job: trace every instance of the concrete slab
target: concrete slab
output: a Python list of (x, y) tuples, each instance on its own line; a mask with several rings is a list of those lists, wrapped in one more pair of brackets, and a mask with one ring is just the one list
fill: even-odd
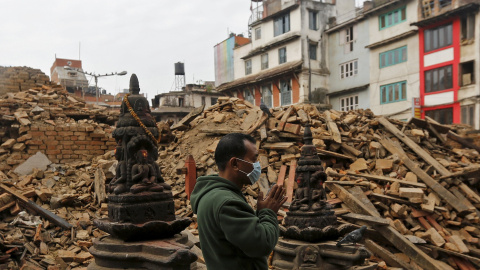
[(29, 158), (15, 169), (14, 172), (19, 175), (27, 175), (32, 173), (34, 168), (36, 168), (43, 171), (47, 169), (47, 166), (51, 164), (52, 163), (48, 158), (47, 156), (40, 152), (37, 152), (37, 153)]

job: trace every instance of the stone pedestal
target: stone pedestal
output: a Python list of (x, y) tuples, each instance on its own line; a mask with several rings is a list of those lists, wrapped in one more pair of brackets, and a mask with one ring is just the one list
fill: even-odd
[(302, 241), (280, 238), (274, 250), (273, 260), (272, 265), (279, 270), (298, 270), (317, 269), (326, 270), (347, 269), (351, 270), (355, 269), (360, 270), (375, 269), (377, 265), (362, 266), (366, 259), (372, 255), (362, 246), (358, 245), (336, 247), (336, 242), (330, 241), (315, 243), (311, 243)]
[(107, 236), (94, 240), (93, 245), (89, 250), (96, 260), (88, 266), (87, 270), (101, 270), (140, 269), (153, 269), (168, 270), (173, 269), (177, 270), (190, 269), (190, 265), (197, 260), (197, 256), (190, 250), (194, 244), (188, 240), (187, 234), (176, 234), (173, 238), (157, 240), (130, 242), (126, 242), (119, 239)]
[(170, 221), (175, 220), (174, 210), (174, 203), (172, 193), (169, 191), (155, 193), (153, 192), (144, 192), (136, 194), (128, 193), (117, 195), (109, 194), (108, 201), (108, 211), (109, 219), (113, 222), (142, 223), (155, 220)]

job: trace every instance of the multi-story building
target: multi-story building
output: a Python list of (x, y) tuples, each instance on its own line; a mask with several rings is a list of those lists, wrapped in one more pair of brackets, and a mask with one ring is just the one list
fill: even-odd
[(425, 0), (419, 2), (418, 21), (413, 24), (419, 27), (419, 32), (420, 100), (422, 108), (422, 117), (428, 116), (441, 123), (449, 124), (454, 123), (466, 123), (480, 129), (480, 87), (478, 82), (480, 66), (480, 33), (479, 29), (480, 17), (479, 12), (480, 0)]
[(369, 89), (370, 79), (370, 60), (369, 49), (366, 47), (370, 44), (369, 35), (369, 21), (363, 14), (363, 8), (356, 7), (355, 0), (343, 0), (336, 3), (336, 17), (330, 20), (329, 24), (325, 33), (328, 39), (328, 47), (327, 51), (328, 67), (330, 72), (329, 79), (328, 103), (331, 104), (333, 109), (343, 111), (351, 110), (361, 108), (365, 109), (370, 107), (370, 93)]
[(171, 91), (167, 93), (163, 93), (155, 96), (152, 100), (152, 114), (156, 119), (158, 121), (165, 121), (170, 120), (176, 123), (189, 113), (195, 108), (203, 105), (207, 108), (217, 103), (218, 97), (223, 96), (223, 94), (218, 92), (214, 89), (214, 81), (209, 81), (204, 84), (188, 84), (180, 91)]
[(321, 39), (328, 19), (334, 15), (334, 1), (294, 0), (273, 1), (273, 0), (255, 1), (256, 8), (252, 8), (252, 14), (249, 23), (251, 43), (233, 47), (234, 80), (224, 82), (217, 87), (218, 91), (247, 100), (259, 106), (262, 100), (268, 107), (277, 107), (305, 101), (321, 102), (321, 98), (327, 90), (327, 80), (328, 72), (325, 55), (326, 39)]
[(66, 69), (65, 67), (82, 70), (82, 60), (77, 60), (56, 58), (50, 70), (50, 75), (51, 81), (63, 86), (68, 92), (73, 93), (77, 90), (82, 89), (88, 87), (88, 81), (84, 73), (78, 72), (74, 70)]
[(363, 17), (368, 17), (369, 31), (369, 44), (365, 47), (369, 49), (370, 63), (370, 108), (376, 115), (387, 115), (398, 119), (405, 120), (413, 116), (412, 110), (414, 99), (419, 97), (419, 80), (418, 31), (417, 27), (412, 25), (417, 19), (418, 2), (414, 0), (399, 0), (393, 1), (378, 0), (365, 2)]

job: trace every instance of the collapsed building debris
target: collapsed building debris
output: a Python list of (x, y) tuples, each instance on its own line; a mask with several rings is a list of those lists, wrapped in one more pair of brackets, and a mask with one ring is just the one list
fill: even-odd
[[(258, 138), (259, 158), (263, 172), (261, 178), (255, 185), (245, 188), (244, 192), (249, 203), (254, 207), (259, 190), (266, 192), (274, 183), (285, 185), (290, 202), (297, 184), (294, 180), (296, 161), (299, 157), (303, 130), (306, 123), (311, 123), (314, 142), (323, 161), (328, 177), (326, 183), (329, 203), (334, 205), (339, 221), (371, 226), (367, 233), (367, 246), (376, 256), (370, 259), (378, 261), (381, 267), (404, 267), (408, 269), (472, 269), (480, 267), (480, 253), (478, 247), (480, 197), (477, 190), (479, 186), (480, 156), (478, 152), (450, 139), (451, 134), (463, 138), (472, 145), (480, 144), (478, 134), (461, 125), (449, 126), (441, 125), (431, 120), (414, 119), (408, 123), (374, 116), (368, 109), (347, 112), (327, 111), (320, 113), (315, 106), (301, 104), (272, 110), (273, 118), (267, 119), (260, 109), (241, 99), (224, 97), (219, 99), (218, 104), (199, 113), (196, 118), (186, 117), (177, 128), (175, 141), (161, 149), (159, 162), (165, 178), (173, 186), (177, 216), (193, 216), (184, 185), (185, 162), (190, 154), (196, 162), (197, 176), (215, 173), (214, 150), (221, 136), (233, 132), (251, 133)], [(283, 222), (287, 209), (279, 210), (279, 220)], [(380, 232), (381, 236), (375, 235), (372, 229)]]
[[(480, 135), (463, 125), (445, 126), (429, 120), (412, 119), (409, 123), (374, 116), (369, 110), (338, 112), (334, 110), (319, 112), (315, 106), (302, 104), (271, 110), (273, 117), (269, 118), (257, 107), (242, 99), (221, 97), (216, 105), (209, 108), (196, 110), (170, 129), (165, 123), (158, 123), (159, 130), (163, 130), (158, 162), (166, 183), (172, 186), (176, 216), (191, 217), (194, 221), (187, 229), (197, 235), (195, 219), (188, 200), (188, 189), (184, 177), (187, 158), (192, 156), (197, 176), (215, 173), (214, 151), (221, 136), (233, 132), (250, 133), (256, 137), (262, 171), (260, 181), (244, 190), (248, 202), (254, 207), (260, 190), (265, 194), (274, 183), (285, 185), (291, 202), (297, 184), (294, 178), (296, 163), (300, 156), (304, 126), (310, 122), (313, 139), (328, 177), (325, 183), (328, 203), (333, 205), (339, 223), (369, 226), (364, 244), (375, 256), (369, 258), (383, 269), (403, 268), (408, 269), (452, 269), (474, 269), (480, 267), (480, 252), (478, 240), (480, 236), (479, 213), (480, 156), (473, 145), (479, 146)], [(0, 180), (5, 186), (72, 225), (72, 229), (65, 229), (42, 214), (28, 209), (14, 196), (0, 189), (0, 265), (9, 269), (79, 269), (89, 264), (93, 259), (88, 251), (93, 239), (104, 234), (92, 225), (93, 219), (107, 218), (107, 205), (105, 193), (100, 187), (114, 178), (117, 161), (113, 157), (110, 121), (114, 121), (119, 114), (87, 105), (59, 88), (49, 85), (36, 86), (31, 89), (0, 97), (1, 123)], [(41, 152), (52, 163), (43, 168), (33, 168), (25, 173), (15, 173), (16, 168), (37, 152)], [(47, 153), (48, 148), (42, 149), (50, 140), (66, 141), (68, 145), (101, 145), (100, 149), (60, 149), (60, 153)], [(279, 211), (279, 221), (283, 222), (288, 206)], [(72, 157), (66, 150), (86, 150)], [(44, 136), (40, 144), (26, 143)], [(86, 132), (81, 140), (76, 132)], [(88, 134), (97, 134), (87, 140)], [(54, 130), (57, 134), (46, 135)]]

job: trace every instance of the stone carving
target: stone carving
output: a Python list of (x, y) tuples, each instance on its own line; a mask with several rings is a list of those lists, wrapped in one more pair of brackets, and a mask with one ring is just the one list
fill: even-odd
[(323, 183), (327, 178), (322, 163), (312, 142), (312, 133), (307, 123), (304, 133), (304, 145), (301, 150), (301, 154), (295, 174), (295, 179), (298, 185), (295, 195), (284, 220), (284, 225), (280, 225), (281, 238), (274, 250), (273, 265), (276, 269), (293, 269), (297, 270), (316, 269), (328, 270), (339, 269), (355, 269), (354, 267), (363, 263), (370, 254), (364, 247), (351, 247), (343, 246), (338, 248), (332, 240), (336, 239), (342, 235), (351, 232), (355, 227), (350, 224), (337, 225), (337, 219), (331, 206), (326, 200), (326, 193), (323, 187)]
[[(281, 231), (288, 234), (289, 227), (293, 227), (290, 231), (296, 231), (295, 235), (291, 234), (287, 236), (295, 239), (305, 240), (314, 242), (320, 240), (316, 238), (312, 239), (312, 230), (324, 230), (322, 235), (333, 232), (332, 228), (325, 228), (336, 224), (336, 218), (330, 206), (326, 201), (326, 195), (323, 187), (323, 183), (327, 177), (315, 147), (312, 142), (312, 135), (309, 124), (305, 127), (304, 140), (304, 145), (301, 150), (301, 156), (298, 162), (298, 166), (296, 170), (296, 179), (298, 186), (294, 199), (291, 204), (287, 217), (285, 219), (285, 229)], [(298, 233), (308, 228), (309, 233), (305, 232), (305, 237), (298, 238)], [(333, 233), (331, 237), (335, 237)]]
[[(136, 75), (132, 74), (130, 81), (130, 93), (125, 96), (121, 106), (120, 117), (112, 134), (116, 141), (115, 157), (118, 161), (115, 177), (108, 186), (108, 219), (97, 219), (93, 223), (102, 230), (107, 232), (111, 235), (95, 240), (90, 252), (95, 256), (95, 262), (90, 265), (88, 269), (99, 269), (121, 267), (156, 269), (189, 269), (191, 263), (196, 260), (196, 255), (189, 250), (193, 245), (184, 235), (179, 235), (192, 221), (188, 218), (176, 218), (173, 197), (170, 186), (166, 184), (156, 161), (158, 157), (157, 140), (159, 133), (155, 120), (151, 115), (150, 107), (146, 98), (139, 94), (140, 89)], [(131, 258), (123, 255), (122, 250), (127, 254), (132, 254)], [(165, 237), (169, 241), (162, 241)]]

